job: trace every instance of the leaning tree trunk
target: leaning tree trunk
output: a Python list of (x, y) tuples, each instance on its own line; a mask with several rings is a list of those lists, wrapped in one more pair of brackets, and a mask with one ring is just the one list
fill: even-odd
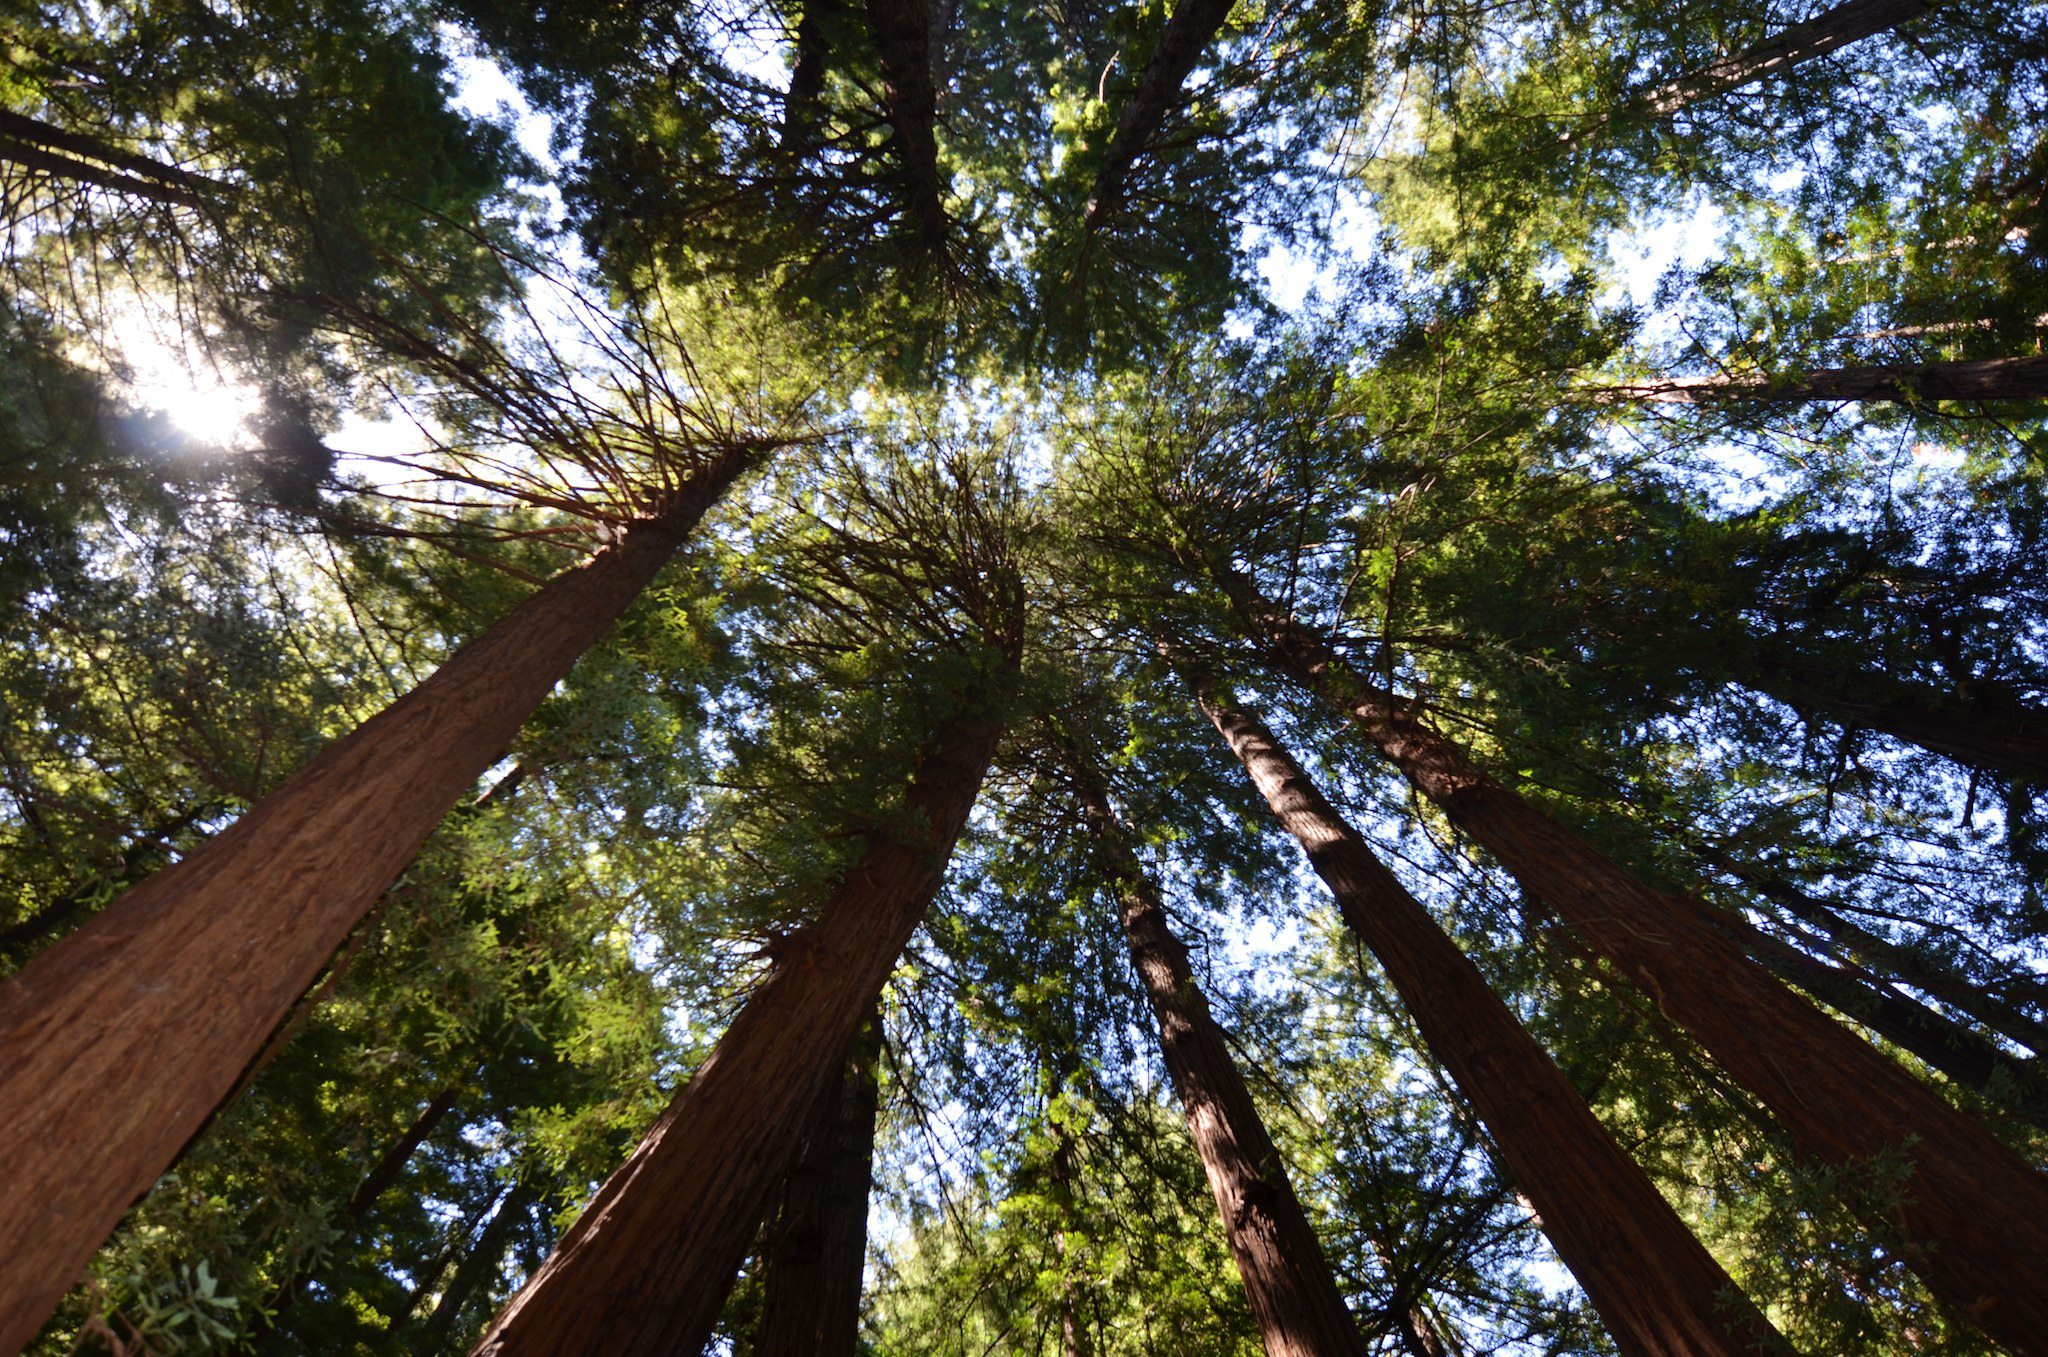
[[(441, 1089), (379, 1158), (344, 1205), (339, 1223), (344, 1238), (352, 1237), (381, 1195), (395, 1186), (416, 1153), (454, 1108), (461, 1086), (453, 1083)], [(277, 1315), (293, 1306), (304, 1285), (316, 1276), (318, 1257), (307, 1260), (281, 1280), (272, 1293), (267, 1325), (274, 1328)]]
[(515, 1183), (501, 1199), (494, 1215), (469, 1249), (426, 1320), (409, 1335), (409, 1345), (415, 1357), (442, 1357), (465, 1311), (480, 1292), (488, 1293), (502, 1266), (515, 1229), (523, 1222), (539, 1196), (524, 1183)]
[(1886, 939), (1848, 918), (1824, 902), (1789, 884), (1718, 854), (1697, 850), (1703, 861), (1731, 875), (1743, 885), (1826, 938), (1835, 954), (1863, 969), (1918, 990), (1941, 1003), (1962, 1012), (1998, 1034), (2041, 1055), (2048, 1055), (2048, 1024), (1999, 996), (1995, 996), (1951, 964), (1923, 954), (1911, 946)]
[(2048, 356), (2025, 356), (1917, 364), (1864, 365), (1777, 375), (1725, 375), (1655, 379), (1583, 388), (1573, 394), (1597, 404), (1638, 402), (1699, 405), (1786, 404), (1825, 402), (2032, 401), (2048, 399)]
[[(1973, 697), (1931, 690), (1877, 673), (1837, 675), (1780, 645), (1764, 649), (1736, 675), (1738, 682), (1799, 709), (1886, 734), (1979, 769), (2048, 784), (2048, 713), (1994, 686)], [(2048, 396), (2048, 380), (2041, 393)]]
[(1103, 154), (1083, 216), (1083, 237), (1090, 236), (1121, 211), (1129, 178), (1138, 157), (1154, 144), (1167, 117), (1181, 98), (1185, 82), (1226, 22), (1234, 5), (1232, 0), (1177, 0), (1158, 43), (1120, 112), (1118, 124)]
[(733, 451), (700, 476), (666, 516), (630, 525), (621, 541), (553, 580), (453, 656), (417, 688), (311, 761), (215, 839), (133, 889), (0, 986), (0, 1133), (14, 1190), (0, 1194), (0, 1352), (26, 1344), (130, 1204), (149, 1189), (234, 1087), (279, 1022), (441, 819), (500, 753), (547, 694), (674, 554), (684, 535), (752, 457)]
[(1279, 663), (1351, 716), (1382, 753), (1467, 836), (1484, 848), (1631, 980), (1789, 1128), (1800, 1151), (1832, 1165), (1858, 1167), (1889, 1159), (1912, 1169), (1883, 1225), (1904, 1236), (1904, 1257), (1948, 1303), (2017, 1353), (2048, 1353), (2048, 1179), (1888, 1057), (1792, 991), (1691, 910), (1679, 909), (1572, 832), (1491, 778), (1397, 699), (1347, 671), (1328, 646), (1234, 579), (1232, 586)]
[(1568, 149), (1588, 146), (1613, 123), (1666, 118), (1694, 104), (1775, 75), (1781, 75), (1805, 63), (1829, 55), (1854, 42), (1888, 31), (1930, 12), (1939, 0), (1845, 0), (1810, 20), (1789, 26), (1765, 40), (1626, 97), (1617, 113), (1603, 113), (1564, 139)]
[(781, 1200), (764, 1249), (763, 1314), (752, 1357), (856, 1357), (866, 1252), (866, 1234), (879, 1094), (877, 1073), (882, 1021), (875, 1011), (864, 1026), (838, 1080), (831, 1081), (798, 1161), (784, 1180)]
[(1730, 1357), (1788, 1351), (1788, 1345), (1701, 1244), (1472, 964), (1330, 803), (1263, 723), (1204, 692), (1201, 703), (1286, 830), (1295, 836), (1336, 899), (1346, 923), (1378, 958), (1433, 1054), (1442, 1062), (1490, 1132), (1500, 1158), (1532, 1205), (1543, 1229), (1602, 1317), (1621, 1352), (1632, 1357)]
[(1701, 909), (1714, 927), (1734, 938), (1751, 958), (1781, 978), (1911, 1054), (1952, 1081), (1973, 1090), (2028, 1122), (2048, 1130), (2048, 1085), (2035, 1062), (2008, 1053), (1987, 1038), (1916, 1001), (1875, 984), (1766, 933), (1733, 914), (1710, 909), (1683, 896), (1673, 903)]
[(1132, 850), (1097, 773), (1077, 754), (1062, 748), (1072, 782), (1081, 799), (1102, 862), (1114, 885), (1130, 954), (1157, 1020), (1163, 1056), (1211, 1189), (1268, 1357), (1363, 1357), (1367, 1350), (1255, 1103), (1236, 1066), (1228, 1042), (1195, 979), (1184, 943), (1173, 933), (1155, 887)]
[(1933, 10), (1935, 0), (1844, 0), (1810, 20), (1793, 24), (1759, 43), (1664, 82), (1630, 100), (1631, 111), (1654, 116), (1668, 116), (1696, 102), (1725, 93), (1830, 54), (1851, 43), (1888, 31)]
[(11, 162), (52, 177), (86, 183), (128, 195), (167, 204), (197, 206), (221, 191), (223, 186), (205, 177), (128, 151), (94, 137), (60, 128), (12, 111), (0, 110), (0, 162)]
[(753, 994), (706, 1061), (490, 1328), (477, 1350), (479, 1357), (583, 1357), (649, 1357), (701, 1350), (777, 1184), (792, 1163), (805, 1126), (943, 879), (948, 855), (970, 812), (998, 740), (998, 727), (976, 714), (950, 722), (923, 758), (906, 799), (923, 830), (906, 838), (875, 836), (813, 923), (786, 939), (774, 970)]

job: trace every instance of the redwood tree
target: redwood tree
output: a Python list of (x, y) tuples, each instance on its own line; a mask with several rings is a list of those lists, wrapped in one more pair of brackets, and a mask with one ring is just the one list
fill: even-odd
[(162, 1174), (240, 1080), (278, 1023), (439, 822), (498, 756), (541, 701), (667, 563), (694, 524), (760, 452), (743, 445), (716, 452), (659, 516), (628, 524), (618, 542), (552, 581), (455, 654), (419, 687), (310, 762), (218, 837), (140, 885), (0, 985), (0, 1137), (17, 1147), (12, 1172), (35, 1190), (7, 1194), (0, 1212), (0, 1348), (27, 1342), (129, 1205)]
[(805, 1136), (803, 1148), (781, 1187), (762, 1250), (762, 1319), (753, 1350), (757, 1357), (857, 1357), (878, 1099), (881, 1015), (876, 1012), (865, 1023), (838, 1079), (830, 1082)]
[(1058, 750), (1092, 832), (1095, 848), (1114, 890), (1129, 952), (1157, 1020), (1161, 1049), (1269, 1357), (1362, 1357), (1365, 1347), (1315, 1235), (1297, 1199), (1284, 1164), (1233, 1058), (1227, 1037), (1198, 986), (1184, 944), (1174, 935), (1163, 903), (1117, 818), (1098, 769), (1062, 739)]
[(1203, 708), (1244, 766), (1281, 824), (1300, 844), (1336, 899), (1345, 921), (1385, 968), (1432, 1054), (1443, 1063), (1490, 1131), (1498, 1154), (1533, 1205), (1547, 1235), (1601, 1314), (1622, 1353), (1647, 1357), (1786, 1352), (1786, 1343), (1712, 1258), (1470, 962), (1335, 809), (1263, 723), (1221, 698), (1204, 682)]
[(1786, 1125), (1803, 1153), (1848, 1168), (1901, 1161), (1911, 1168), (1887, 1227), (1902, 1232), (1907, 1260), (1938, 1292), (2016, 1352), (2048, 1351), (2048, 1179), (1883, 1054), (1789, 989), (1692, 910), (1677, 908), (1576, 834), (1489, 776), (1399, 700), (1348, 670), (1329, 647), (1237, 581), (1232, 587), (1274, 661), (1349, 715), (1387, 758), (1465, 834), (1492, 853), (1530, 892), (1554, 909), (1592, 947), (1656, 1000), (1659, 1007)]

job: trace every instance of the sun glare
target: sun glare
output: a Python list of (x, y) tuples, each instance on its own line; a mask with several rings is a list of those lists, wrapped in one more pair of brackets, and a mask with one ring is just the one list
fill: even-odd
[(260, 408), (261, 395), (252, 385), (236, 380), (205, 359), (180, 352), (176, 346), (147, 341), (130, 346), (124, 357), (132, 375), (129, 385), (134, 402), (142, 408), (161, 411), (183, 432), (204, 443), (230, 447), (239, 440)]

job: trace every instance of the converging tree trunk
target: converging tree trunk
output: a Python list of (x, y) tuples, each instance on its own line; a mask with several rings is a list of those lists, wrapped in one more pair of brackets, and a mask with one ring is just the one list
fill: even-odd
[(619, 542), (549, 582), (403, 698), (315, 758), (217, 838), (146, 880), (0, 986), (0, 1144), (8, 1145), (10, 1191), (0, 1195), (0, 1351), (26, 1343), (127, 1208), (162, 1174), (234, 1087), (279, 1022), (437, 824), (496, 758), (547, 694), (673, 556), (686, 533), (756, 454), (733, 449), (700, 474), (662, 518), (632, 524)]
[(1920, 1003), (1860, 977), (1771, 936), (1731, 913), (1712, 910), (1687, 897), (1673, 903), (1703, 909), (1711, 924), (1735, 938), (1752, 958), (1776, 975), (1915, 1056), (1951, 1080), (1984, 1095), (2032, 1123), (2048, 1128), (2048, 1083), (2033, 1062), (2009, 1054), (1988, 1039)]
[[(1738, 677), (1740, 682), (1793, 707), (1880, 732), (1986, 771), (2048, 783), (2048, 712), (2029, 705), (1994, 685), (1970, 696), (1931, 690), (1874, 672), (1840, 676), (1779, 646), (1766, 646)], [(2041, 393), (2048, 397), (2048, 380)]]
[(494, 1214), (465, 1254), (427, 1318), (410, 1334), (410, 1347), (415, 1357), (443, 1357), (465, 1309), (480, 1292), (488, 1293), (491, 1283), (501, 1270), (514, 1233), (537, 1201), (537, 1194), (524, 1183), (515, 1183), (501, 1198)]
[(906, 800), (923, 831), (901, 839), (876, 835), (813, 922), (787, 939), (775, 966), (699, 1069), (494, 1323), (476, 1351), (482, 1357), (576, 1357), (599, 1352), (615, 1357), (654, 1357), (701, 1350), (777, 1184), (795, 1158), (806, 1121), (843, 1065), (847, 1050), (941, 883), (953, 843), (964, 826), (993, 754), (1000, 730), (988, 717), (968, 715), (946, 725), (921, 761)]
[(1911, 987), (1967, 1015), (2002, 1036), (2041, 1055), (2048, 1054), (2048, 1025), (2021, 1007), (1991, 993), (1950, 964), (1909, 945), (1891, 941), (1802, 890), (1718, 853), (1700, 852), (1703, 861), (1726, 873), (1827, 940), (1835, 954), (1892, 980)]
[(1910, 1167), (1895, 1208), (1874, 1224), (1903, 1236), (1905, 1259), (1951, 1304), (2017, 1353), (2048, 1353), (2048, 1179), (1873, 1046), (1786, 987), (1692, 910), (1678, 908), (1571, 831), (1491, 778), (1393, 696), (1348, 671), (1330, 648), (1238, 579), (1232, 589), (1277, 663), (1348, 714), (1380, 750), (1456, 827), (1486, 849), (1593, 948), (1653, 998), (1662, 1013), (1693, 1036), (1715, 1060), (1779, 1118), (1803, 1152), (1831, 1164), (1855, 1167), (1890, 1162)]
[(55, 178), (71, 180), (162, 203), (190, 206), (201, 204), (209, 194), (217, 194), (222, 186), (207, 178), (112, 145), (94, 137), (62, 129), (19, 113), (0, 109), (0, 162), (12, 162)]
[(1694, 104), (1793, 69), (1863, 39), (1880, 34), (1931, 12), (1938, 0), (1844, 0), (1810, 20), (1793, 24), (1752, 46), (1727, 55), (1627, 97), (1617, 112), (1603, 114), (1565, 138), (1569, 146), (1582, 149), (1614, 122), (1666, 118)]
[(2048, 355), (1916, 364), (1862, 365), (1782, 375), (1721, 375), (1667, 378), (1584, 388), (1576, 394), (1596, 403), (1640, 402), (1696, 405), (1836, 402), (2027, 401), (2048, 399)]
[(1149, 997), (1158, 1026), (1163, 1056), (1212, 1192), (1268, 1357), (1364, 1357), (1366, 1348), (1316, 1236), (1294, 1192), (1285, 1167), (1231, 1055), (1228, 1040), (1196, 982), (1186, 948), (1172, 930), (1162, 903), (1112, 808), (1100, 774), (1070, 747), (1059, 747), (1092, 831), (1099, 860), (1113, 883), (1132, 961)]
[(885, 112), (893, 132), (894, 151), (905, 194), (904, 208), (920, 251), (928, 255), (942, 254), (951, 228), (944, 206), (944, 187), (939, 168), (936, 137), (937, 95), (933, 74), (929, 0), (867, 0), (868, 19), (880, 54), (884, 83)]
[(752, 1357), (857, 1357), (865, 1256), (879, 1090), (876, 1076), (881, 1039), (881, 1017), (876, 1011), (863, 1026), (838, 1080), (831, 1081), (795, 1165), (786, 1177), (764, 1251), (763, 1313)]
[(1139, 156), (1151, 147), (1182, 94), (1185, 82), (1222, 28), (1234, 6), (1234, 0), (1177, 0), (1158, 43), (1122, 108), (1117, 125), (1097, 167), (1095, 181), (1084, 211), (1083, 234), (1089, 237), (1121, 210), (1130, 174)]
[(1330, 803), (1262, 723), (1205, 690), (1201, 702), (1283, 827), (1298, 840), (1351, 928), (1379, 960), (1434, 1056), (1442, 1062), (1491, 1134), (1499, 1156), (1534, 1209), (1546, 1233), (1597, 1309), (1620, 1350), (1632, 1357), (1691, 1357), (1788, 1352), (1790, 1348), (1702, 1245), (1472, 964)]

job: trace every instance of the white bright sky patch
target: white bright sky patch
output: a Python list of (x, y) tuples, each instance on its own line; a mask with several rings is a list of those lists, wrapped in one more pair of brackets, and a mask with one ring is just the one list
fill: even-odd
[(198, 441), (225, 446), (237, 441), (261, 406), (261, 395), (254, 385), (223, 369), (213, 359), (188, 342), (176, 316), (166, 314), (143, 298), (119, 306), (106, 329), (118, 346), (115, 358), (126, 378), (127, 397), (139, 408), (164, 412), (178, 428)]
[(555, 162), (550, 146), (553, 127), (550, 117), (534, 112), (515, 84), (496, 63), (462, 46), (459, 31), (443, 27), (444, 41), (455, 35), (450, 43), (450, 63), (456, 86), (451, 105), (473, 117), (509, 122), (520, 148), (540, 163), (553, 169)]
[(339, 426), (326, 437), (327, 446), (342, 454), (340, 464), (348, 472), (382, 489), (420, 478), (419, 470), (384, 459), (408, 459), (420, 456), (433, 446), (433, 442), (414, 420), (397, 414), (373, 419), (353, 410), (343, 413)]
[(1661, 216), (1616, 240), (1612, 251), (1620, 282), (1631, 302), (1643, 310), (1650, 308), (1658, 282), (1674, 264), (1696, 270), (1717, 254), (1726, 221), (1718, 208), (1703, 200), (1695, 200), (1685, 211)]

